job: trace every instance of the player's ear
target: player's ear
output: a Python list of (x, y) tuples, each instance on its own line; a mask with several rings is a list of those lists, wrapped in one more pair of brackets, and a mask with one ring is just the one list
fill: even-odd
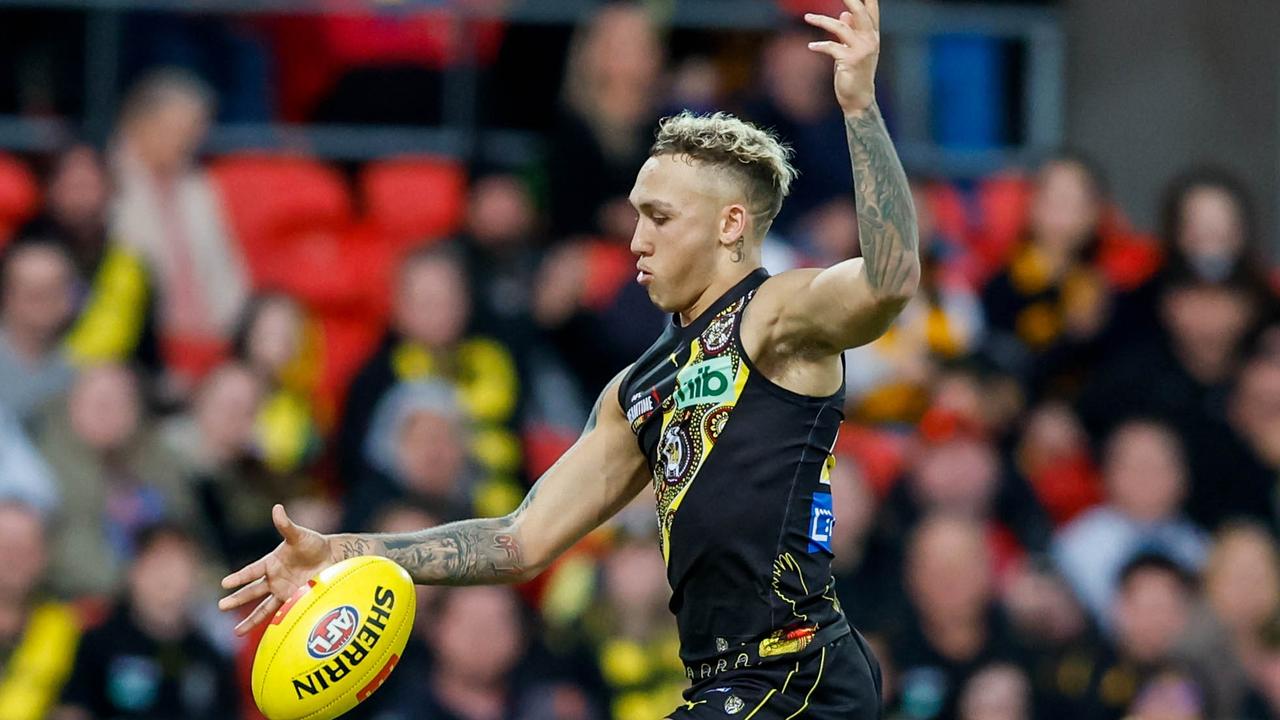
[(738, 240), (748, 234), (750, 218), (749, 214), (744, 205), (735, 203), (724, 207), (720, 216), (719, 240), (723, 245), (730, 247), (736, 244)]

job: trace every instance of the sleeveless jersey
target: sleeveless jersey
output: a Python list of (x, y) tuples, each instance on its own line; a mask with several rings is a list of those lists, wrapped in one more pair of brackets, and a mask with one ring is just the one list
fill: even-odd
[(692, 679), (712, 668), (718, 671), (744, 664), (753, 665), (814, 649), (848, 629), (831, 581), (831, 532), (834, 521), (830, 490), (831, 453), (843, 415), (844, 387), (827, 398), (797, 394), (772, 383), (752, 364), (739, 337), (744, 311), (769, 273), (761, 268), (746, 277), (687, 327), (674, 315), (662, 335), (623, 377), (618, 398), (650, 466), (656, 498), (661, 549), (673, 594), (671, 605), (681, 637), (681, 656)]

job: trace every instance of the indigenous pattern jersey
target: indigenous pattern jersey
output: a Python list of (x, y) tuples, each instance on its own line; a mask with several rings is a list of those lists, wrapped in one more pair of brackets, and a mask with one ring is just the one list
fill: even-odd
[(823, 630), (845, 622), (833, 589), (830, 566), (833, 517), (829, 475), (834, 460), (831, 454), (842, 417), (844, 387), (829, 397), (809, 397), (786, 390), (762, 376), (745, 352), (739, 335), (744, 313), (757, 288), (770, 276), (762, 268), (749, 275), (688, 326), (681, 327), (676, 315), (656, 342), (630, 369), (619, 388), (619, 399), (651, 469), (657, 507), (661, 549), (673, 595), (671, 602), (681, 637), (681, 656), (688, 667), (718, 656), (751, 664), (804, 652)]

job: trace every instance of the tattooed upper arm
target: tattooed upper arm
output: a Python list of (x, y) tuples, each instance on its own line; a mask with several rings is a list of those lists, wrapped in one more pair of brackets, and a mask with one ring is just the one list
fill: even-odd
[(863, 258), (866, 281), (875, 296), (910, 297), (919, 278), (918, 233), (915, 211), (909, 184), (878, 107), (874, 103), (859, 116), (846, 119), (846, 128), (853, 170), (855, 190), (854, 195), (859, 225), (859, 239)]
[(846, 117), (846, 128), (854, 180), (853, 192), (858, 222), (861, 257), (847, 260), (820, 271), (804, 270), (791, 271), (789, 281), (777, 284), (776, 320), (768, 335), (768, 347), (779, 348), (781, 353), (825, 360), (845, 349), (865, 344), (882, 335), (914, 293), (920, 277), (916, 216), (909, 184), (877, 106), (873, 105), (859, 115)]

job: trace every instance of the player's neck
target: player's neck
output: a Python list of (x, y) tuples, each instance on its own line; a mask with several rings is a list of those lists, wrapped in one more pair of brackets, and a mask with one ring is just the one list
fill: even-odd
[(723, 271), (717, 273), (712, 283), (707, 286), (692, 305), (679, 312), (681, 326), (688, 326), (718, 301), (726, 293), (754, 271), (760, 268), (761, 264), (757, 261), (753, 263), (736, 263)]

